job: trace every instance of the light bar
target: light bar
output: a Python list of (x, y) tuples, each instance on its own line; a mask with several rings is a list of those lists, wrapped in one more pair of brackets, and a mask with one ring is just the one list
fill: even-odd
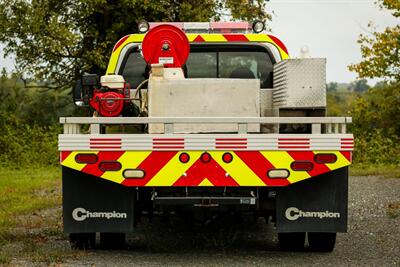
[(182, 22), (151, 22), (149, 23), (150, 29), (150, 30), (157, 26), (162, 25), (171, 25), (176, 27), (182, 30), (184, 30), (184, 23)]
[(210, 27), (212, 31), (231, 30), (242, 30), (246, 31), (247, 30), (251, 30), (251, 24), (247, 22), (211, 22), (210, 25)]
[(247, 22), (150, 22), (149, 24), (151, 29), (159, 25), (171, 25), (177, 27), (185, 32), (190, 33), (249, 33), (253, 32), (252, 28), (252, 24)]
[(206, 22), (186, 22), (184, 23), (183, 24), (183, 30), (186, 32), (191, 33), (189, 32), (204, 33), (208, 33), (210, 29), (210, 23)]

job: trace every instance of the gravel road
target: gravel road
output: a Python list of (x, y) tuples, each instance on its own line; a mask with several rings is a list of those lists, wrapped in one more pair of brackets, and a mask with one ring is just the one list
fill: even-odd
[(400, 266), (400, 179), (393, 179), (369, 176), (371, 177), (350, 177), (349, 206), (349, 230), (347, 234), (339, 234), (334, 252), (330, 253), (312, 253), (306, 249), (304, 252), (292, 253), (279, 251), (276, 233), (271, 224), (266, 224), (262, 218), (256, 221), (240, 220), (236, 218), (220, 218), (211, 223), (206, 227), (199, 227), (195, 225), (190, 225), (179, 219), (171, 219), (168, 223), (157, 221), (150, 225), (145, 223), (138, 233), (129, 237), (128, 248), (123, 251), (114, 251), (96, 250), (83, 253), (78, 259), (68, 260), (61, 265), (66, 266), (197, 266), (216, 266), (220, 265), (239, 266), (259, 265), (300, 266), (318, 265), (333, 266)]

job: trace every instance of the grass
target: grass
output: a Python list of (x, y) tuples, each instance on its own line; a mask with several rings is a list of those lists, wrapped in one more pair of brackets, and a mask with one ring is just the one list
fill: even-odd
[(61, 174), (56, 167), (48, 167), (50, 168), (24, 170), (0, 169), (0, 233), (6, 229), (15, 226), (16, 221), (15, 219), (17, 215), (25, 214), (39, 210), (54, 207), (61, 204), (61, 197), (59, 193), (61, 179), (60, 178)]
[(382, 176), (388, 178), (400, 178), (400, 166), (392, 165), (388, 164), (382, 165), (360, 164), (355, 163), (357, 164), (352, 164), (350, 168), (350, 176), (371, 176), (369, 175), (378, 176)]
[[(15, 264), (12, 260), (34, 262), (47, 264), (54, 263), (58, 263), (69, 257), (77, 256), (80, 252), (74, 251), (70, 249), (62, 232), (61, 199), (61, 175), (59, 167), (49, 167), (47, 168), (34, 168), (21, 170), (9, 169), (0, 169), (0, 265)], [(20, 263), (16, 265), (25, 265)]]

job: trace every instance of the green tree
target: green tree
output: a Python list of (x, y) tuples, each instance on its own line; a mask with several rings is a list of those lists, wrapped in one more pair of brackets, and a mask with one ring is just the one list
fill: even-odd
[[(400, 24), (393, 27), (388, 27), (382, 32), (373, 32), (372, 36), (361, 35), (359, 41), (361, 47), (362, 61), (357, 64), (350, 65), (349, 69), (358, 73), (360, 78), (383, 78), (388, 82), (377, 84), (374, 88), (370, 88), (355, 101), (351, 112), (354, 119), (352, 129), (357, 139), (354, 157), (355, 161), (360, 162), (379, 164), (400, 164), (400, 124), (398, 118), (400, 110)], [(390, 10), (396, 18), (400, 17), (400, 0), (379, 0), (380, 7)]]
[(368, 84), (368, 81), (365, 79), (361, 79), (351, 83), (349, 87), (349, 89), (355, 92), (362, 93), (367, 91), (370, 87)]
[[(366, 35), (360, 35), (358, 42), (361, 46), (361, 52), (363, 60), (359, 63), (350, 65), (349, 69), (358, 73), (360, 78), (384, 78), (387, 80), (396, 81), (400, 81), (400, 23), (393, 27), (388, 27), (382, 32), (373, 31), (372, 36)], [(400, 0), (379, 0), (381, 8), (385, 8), (391, 11), (393, 16), (400, 19)], [(374, 30), (371, 24), (369, 26)]]
[(336, 82), (331, 82), (327, 84), (327, 90), (328, 92), (332, 92), (337, 91), (338, 87), (338, 83)]
[(356, 162), (361, 162), (379, 164), (400, 164), (400, 122), (398, 119), (400, 112), (400, 84), (392, 83), (369, 89), (369, 90), (354, 102), (351, 110), (351, 114), (353, 118), (352, 130), (356, 138), (356, 145), (354, 157)]
[(112, 48), (119, 38), (125, 35), (136, 31), (137, 21), (145, 19), (149, 21), (209, 21), (210, 19), (219, 20), (221, 16), (239, 20), (244, 19), (269, 19), (270, 17), (265, 11), (265, 0), (204, 0), (200, 1), (186, 0), (70, 0), (63, 1), (55, 0), (0, 0), (0, 41), (6, 44), (6, 54), (15, 54), (18, 71), (26, 77), (49, 82), (57, 87), (70, 86), (74, 80), (84, 72), (103, 74)]

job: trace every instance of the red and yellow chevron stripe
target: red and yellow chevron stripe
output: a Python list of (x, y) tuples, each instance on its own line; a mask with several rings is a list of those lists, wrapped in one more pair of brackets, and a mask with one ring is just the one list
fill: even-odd
[[(268, 34), (186, 34), (190, 42), (196, 43), (197, 42), (209, 42), (213, 43), (236, 42), (246, 42), (267, 43), (271, 44), (276, 47), (279, 52), (282, 61), (283, 60), (289, 58), (289, 54), (287, 49), (283, 42), (276, 37), (272, 35)], [(115, 73), (117, 65), (122, 49), (127, 45), (131, 43), (142, 43), (144, 38), (145, 34), (132, 34), (123, 37), (118, 41), (114, 47), (107, 69), (106, 73)]]
[[(210, 151), (206, 152), (211, 156), (209, 161), (203, 162), (200, 157), (205, 151), (61, 151), (61, 165), (92, 175), (127, 186), (147, 186), (151, 187), (176, 186), (286, 186), (351, 164), (351, 151)], [(97, 162), (90, 164), (77, 163), (75, 156), (84, 153), (97, 154)], [(334, 163), (322, 164), (315, 162), (314, 157), (318, 153), (328, 154), (335, 154), (337, 159)], [(292, 171), (291, 164), (295, 161), (305, 161), (313, 163), (313, 168), (308, 171)], [(121, 165), (121, 169), (117, 171), (102, 171), (99, 167), (100, 162), (112, 162), (117, 160)], [(127, 169), (138, 169), (143, 170), (145, 174), (143, 178), (125, 179), (122, 172)], [(274, 169), (284, 169), (289, 170), (290, 174), (287, 178), (268, 178), (268, 172)], [(189, 155), (188, 162), (182, 163), (179, 158), (182, 153)], [(224, 161), (223, 156), (227, 152), (233, 156), (230, 162)]]

